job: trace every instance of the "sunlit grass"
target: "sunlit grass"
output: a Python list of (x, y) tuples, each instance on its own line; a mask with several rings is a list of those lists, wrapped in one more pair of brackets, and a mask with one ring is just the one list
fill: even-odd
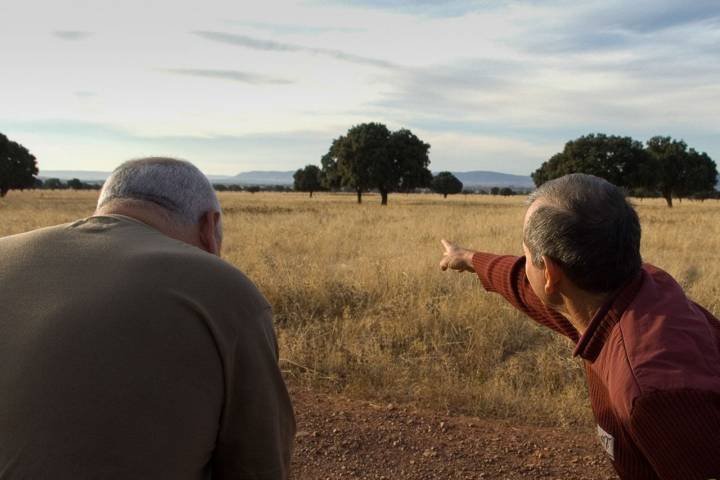
[[(442, 251), (439, 240), (444, 237), (475, 249), (515, 254), (521, 253), (521, 226), (524, 210), (523, 197), (455, 196), (444, 200), (438, 195), (391, 195), (389, 207), (380, 207), (378, 196), (366, 195), (359, 206), (352, 195), (317, 194), (311, 199), (304, 194), (224, 193), (220, 196), (226, 213), (224, 257), (251, 277), (274, 306), (283, 368), (294, 384), (342, 392), (354, 396), (397, 402), (409, 402), (444, 410), (554, 424), (588, 423), (590, 414), (581, 368), (571, 356), (571, 343), (536, 325), (504, 303), (498, 296), (486, 293), (473, 275), (441, 272), (437, 267)], [(683, 202), (668, 210), (662, 200), (636, 201), (643, 225), (643, 257), (671, 273), (686, 287), (690, 296), (716, 314), (720, 313), (720, 249), (720, 202)], [(92, 214), (96, 192), (43, 192), (12, 192), (0, 202), (0, 236), (73, 220)]]

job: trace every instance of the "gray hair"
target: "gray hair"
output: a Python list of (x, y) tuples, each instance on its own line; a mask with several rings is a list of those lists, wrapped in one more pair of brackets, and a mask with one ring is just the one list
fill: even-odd
[(528, 204), (541, 200), (542, 204), (536, 209), (528, 220), (524, 232), (524, 241), (530, 253), (532, 264), (543, 267), (542, 255), (553, 259), (576, 285), (589, 292), (602, 293), (614, 291), (639, 272), (642, 262), (640, 251), (641, 228), (637, 214), (620, 189), (602, 178), (585, 174), (570, 174), (545, 183), (529, 195)]
[(204, 214), (209, 211), (221, 212), (221, 208), (214, 190), (208, 179), (199, 169), (189, 162), (172, 158), (158, 157), (149, 157), (125, 162), (117, 167), (103, 185), (98, 201), (97, 209), (114, 200), (132, 200), (148, 202), (163, 208), (178, 223), (189, 225), (196, 225)]

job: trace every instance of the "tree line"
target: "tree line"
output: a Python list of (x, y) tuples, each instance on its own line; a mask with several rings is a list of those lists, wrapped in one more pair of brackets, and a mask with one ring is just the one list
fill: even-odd
[(102, 182), (84, 182), (76, 178), (65, 181), (57, 178), (49, 178), (44, 180), (39, 179), (35, 179), (35, 182), (32, 188), (41, 189), (47, 189), (60, 190), (64, 189), (81, 190), (99, 190), (102, 186)]
[(715, 189), (718, 179), (718, 174), (715, 162), (704, 152), (699, 152), (690, 147), (682, 140), (677, 140), (667, 136), (656, 136), (651, 138), (644, 144), (627, 136), (608, 135), (599, 133), (582, 136), (566, 143), (562, 152), (556, 153), (531, 175), (537, 187), (549, 180), (571, 173), (586, 173), (601, 177), (618, 186), (626, 188), (632, 196), (662, 196), (670, 208), (673, 203), (673, 198), (685, 198), (695, 196), (702, 198), (712, 198), (717, 197)]
[(271, 192), (292, 192), (293, 188), (288, 185), (257, 185), (235, 184), (213, 184), (214, 189), (219, 192), (240, 192), (257, 193), (262, 191)]
[[(662, 196), (671, 208), (674, 198), (717, 198), (718, 171), (715, 163), (708, 154), (689, 147), (684, 141), (656, 135), (643, 143), (628, 137), (598, 133), (582, 136), (566, 143), (562, 151), (549, 158), (531, 175), (536, 187), (547, 181), (571, 173), (586, 173), (598, 176), (626, 189), (633, 196)], [(392, 132), (384, 124), (372, 122), (353, 126), (347, 132), (332, 141), (327, 153), (320, 160), (321, 166), (309, 165), (294, 173), (294, 190), (312, 192), (323, 190), (350, 190), (356, 192), (358, 204), (362, 202), (362, 193), (376, 189), (380, 193), (382, 205), (387, 205), (389, 192), (410, 192), (420, 188), (429, 188), (446, 196), (464, 191), (462, 182), (449, 172), (441, 172), (433, 177), (428, 167), (430, 145), (405, 128)], [(66, 182), (57, 179), (38, 180), (37, 159), (23, 146), (0, 133), (0, 198), (11, 189), (38, 188), (61, 189), (89, 189), (101, 187), (95, 183), (85, 183), (75, 178)], [(216, 185), (216, 189), (255, 192), (261, 189), (256, 186), (222, 186)], [(493, 194), (513, 194), (498, 188)], [(277, 187), (275, 191), (283, 191), (287, 187)]]

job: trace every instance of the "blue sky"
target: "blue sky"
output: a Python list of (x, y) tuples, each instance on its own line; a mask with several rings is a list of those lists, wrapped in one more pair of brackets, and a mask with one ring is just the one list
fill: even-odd
[(28, 147), (37, 157), (41, 169), (110, 170), (125, 159), (150, 155), (167, 155), (190, 159), (208, 174), (230, 174), (250, 170), (291, 170), (319, 160), (334, 139), (356, 123), (380, 121), (392, 129), (409, 128), (429, 144), (432, 170), (489, 170), (528, 175), (569, 140), (591, 132), (628, 135), (642, 141), (659, 134), (680, 138), (720, 162), (720, 1), (530, 1), (329, 0), (241, 2), (236, 1), (104, 0), (25, 1), (0, 3), (0, 16), (7, 21), (0, 33), (2, 84), (0, 91), (0, 132)]

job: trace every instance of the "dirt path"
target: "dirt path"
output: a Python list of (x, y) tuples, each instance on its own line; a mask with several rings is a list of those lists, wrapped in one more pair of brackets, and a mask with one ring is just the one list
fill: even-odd
[(297, 415), (298, 430), (293, 463), (293, 478), (300, 480), (351, 479), (514, 479), (518, 478), (580, 480), (617, 479), (593, 432), (511, 425), (506, 422), (490, 421), (472, 417), (451, 417), (435, 412), (406, 407), (352, 400), (341, 397), (295, 390), (292, 393)]

